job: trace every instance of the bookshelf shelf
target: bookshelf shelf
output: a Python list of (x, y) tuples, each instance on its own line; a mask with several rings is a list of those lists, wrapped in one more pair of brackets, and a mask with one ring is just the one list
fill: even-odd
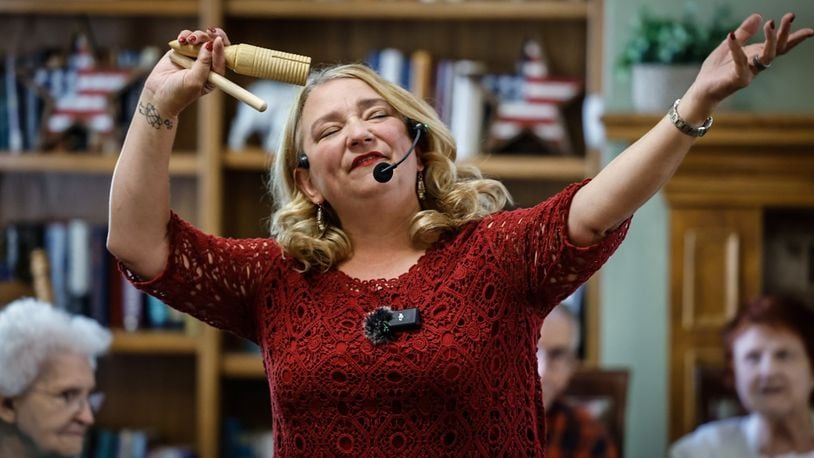
[(195, 354), (198, 348), (199, 339), (195, 336), (176, 331), (143, 331), (131, 332), (120, 330), (114, 330), (113, 333), (112, 353), (119, 353), (142, 354)]
[(317, 3), (299, 0), (278, 1), (256, 0), (226, 0), (225, 11), (228, 15), (249, 17), (268, 16), (291, 18), (324, 19), (340, 19), (399, 20), (408, 19), (431, 20), (508, 20), (585, 19), (588, 13), (588, 4), (584, 1), (536, 1), (532, 3), (497, 1), (468, 1), (465, 6), (451, 2), (421, 3), (416, 1), (372, 2), (368, 0), (326, 1)]
[(252, 378), (263, 379), (265, 375), (262, 359), (259, 354), (249, 353), (245, 353), (234, 352), (224, 354), (221, 363), (221, 372), (225, 377), (236, 378)]
[(536, 179), (560, 181), (571, 181), (580, 180), (590, 173), (589, 163), (584, 158), (574, 157), (560, 157), (506, 154), (508, 155), (486, 155), (467, 161), (479, 167), (484, 175), (501, 179)]
[(229, 151), (224, 155), (223, 162), (224, 168), (235, 170), (258, 171), (267, 171), (273, 159), (273, 156), (259, 149), (253, 148), (249, 148), (239, 151)]
[[(486, 176), (506, 179), (545, 179), (561, 181), (570, 181), (579, 180), (589, 175), (590, 171), (589, 163), (584, 158), (563, 156), (561, 157), (505, 154), (507, 155), (485, 155), (463, 162), (477, 165)], [(239, 152), (231, 151), (224, 155), (223, 162), (224, 168), (232, 170), (259, 171), (266, 172), (273, 157), (258, 149), (247, 149)]]
[[(703, 145), (750, 146), (760, 145), (769, 146), (807, 146), (814, 143), (814, 132), (810, 127), (814, 121), (814, 116), (801, 114), (764, 114), (724, 112), (715, 116), (714, 128), (698, 142)], [(656, 115), (625, 113), (612, 113), (604, 116), (603, 121), (607, 129), (608, 138), (612, 140), (632, 142), (638, 139), (657, 123), (662, 116)]]
[(174, 16), (195, 16), (200, 2), (193, 0), (166, 0), (162, 1), (154, 0), (62, 0), (58, 2), (51, 0), (3, 0), (0, 4), (0, 12), (4, 13), (27, 14), (54, 14), (71, 15), (80, 14), (103, 15)]
[[(0, 153), (0, 171), (11, 172), (53, 172), (77, 174), (97, 174), (108, 175), (112, 174), (117, 159), (116, 155), (102, 155), (86, 153), (65, 153), (56, 152), (52, 153), (28, 152), (20, 154), (7, 153)], [(198, 171), (198, 161), (195, 152), (177, 152), (171, 157), (170, 166), (170, 174), (176, 176), (195, 176)]]

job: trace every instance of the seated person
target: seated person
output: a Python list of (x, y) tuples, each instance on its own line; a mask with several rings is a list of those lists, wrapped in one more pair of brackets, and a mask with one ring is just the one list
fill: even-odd
[(94, 394), (96, 357), (107, 349), (111, 341), (111, 334), (89, 318), (70, 315), (47, 304), (33, 299), (19, 299), (0, 310), (0, 397), (0, 457), (26, 458), (47, 456), (62, 457), (76, 456), (81, 453), (85, 434), (94, 421), (94, 411), (100, 403), (100, 395)]
[(583, 457), (617, 457), (618, 453), (616, 447), (602, 424), (582, 408), (570, 405), (559, 398), (565, 390), (578, 365), (576, 352), (580, 338), (580, 328), (575, 316), (563, 305), (559, 305), (545, 318), (538, 343), (538, 369), (541, 379), (543, 400), (546, 413), (546, 458)]
[(764, 296), (749, 302), (725, 328), (724, 339), (729, 370), (734, 370), (735, 387), (741, 403), (750, 414), (746, 416), (725, 419), (706, 423), (674, 444), (669, 454), (673, 458), (733, 457), (744, 458), (773, 457), (814, 457), (814, 422), (810, 402), (814, 386), (814, 312), (798, 302), (787, 298)]

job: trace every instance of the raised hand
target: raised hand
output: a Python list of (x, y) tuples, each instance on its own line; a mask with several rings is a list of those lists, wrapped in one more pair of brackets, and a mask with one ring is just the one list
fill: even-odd
[(161, 58), (152, 71), (145, 82), (144, 95), (149, 98), (163, 116), (170, 117), (176, 116), (185, 108), (200, 97), (212, 91), (214, 87), (206, 81), (210, 70), (221, 74), (225, 73), (224, 47), (230, 44), (228, 37), (221, 28), (211, 28), (205, 31), (198, 30), (194, 31), (186, 30), (179, 33), (177, 39), (184, 44), (200, 45), (200, 51), (193, 67), (188, 71), (171, 62), (168, 55), (170, 51)]
[(705, 60), (690, 91), (700, 98), (709, 98), (711, 103), (716, 105), (733, 93), (749, 85), (753, 78), (772, 64), (777, 57), (785, 54), (802, 42), (814, 35), (814, 28), (804, 28), (791, 33), (791, 25), (795, 17), (793, 13), (788, 13), (782, 17), (779, 29), (772, 19), (763, 24), (765, 40), (761, 43), (744, 44), (757, 33), (763, 20), (760, 15), (754, 14), (745, 19), (739, 27), (726, 38)]

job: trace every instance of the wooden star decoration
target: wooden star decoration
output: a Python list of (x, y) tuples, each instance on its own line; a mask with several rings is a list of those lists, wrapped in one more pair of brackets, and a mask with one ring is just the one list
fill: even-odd
[(524, 45), (524, 57), (521, 63), (522, 98), (517, 100), (498, 101), (495, 118), (490, 126), (490, 144), (494, 152), (524, 152), (528, 150), (558, 154), (566, 154), (572, 152), (567, 126), (562, 114), (562, 107), (576, 99), (583, 90), (583, 82), (577, 79), (551, 76), (540, 45), (537, 41), (529, 40)]
[(119, 124), (121, 104), (120, 98), (136, 81), (146, 74), (142, 66), (121, 68), (110, 64), (102, 64), (97, 61), (95, 52), (91, 49), (90, 42), (85, 35), (78, 35), (73, 49), (68, 53), (53, 53), (42, 65), (23, 77), (25, 83), (41, 97), (43, 105), (37, 148), (44, 151), (57, 150), (65, 151), (82, 150), (91, 152), (114, 153), (121, 147), (121, 130)]

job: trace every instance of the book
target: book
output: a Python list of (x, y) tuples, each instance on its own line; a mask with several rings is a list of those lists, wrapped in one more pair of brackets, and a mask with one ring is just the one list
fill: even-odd
[(144, 310), (144, 304), (145, 294), (138, 289), (124, 276), (120, 276), (121, 288), (121, 303), (122, 323), (124, 330), (133, 332), (143, 328)]
[(482, 136), (484, 124), (485, 106), (484, 92), (478, 80), (485, 70), (485, 65), (480, 62), (468, 60), (459, 60), (454, 63), (453, 71), (452, 104), (450, 123), (451, 130), (457, 144), (457, 159), (463, 160), (474, 157), (483, 151)]
[(92, 225), (90, 232), (90, 270), (92, 278), (89, 295), (89, 316), (104, 326), (109, 326), (109, 273), (111, 260), (111, 256), (106, 247), (107, 227), (103, 225)]
[(5, 109), (7, 110), (8, 122), (8, 150), (13, 154), (19, 154), (23, 148), (23, 136), (21, 126), (17, 75), (16, 56), (12, 54), (7, 54), (5, 61), (5, 75), (4, 79), (6, 95), (6, 102)]
[(66, 283), (67, 267), (67, 228), (63, 221), (53, 221), (46, 224), (45, 233), (45, 246), (48, 257), (50, 269), (50, 276), (54, 300), (53, 302), (54, 306), (65, 311), (68, 306), (68, 296)]
[(425, 50), (416, 50), (410, 56), (410, 65), (409, 90), (419, 98), (426, 100), (432, 96), (431, 92), (432, 78), (432, 58), (430, 53)]
[(89, 307), (91, 284), (90, 224), (86, 221), (79, 219), (73, 219), (68, 222), (67, 229), (68, 242), (67, 271), (66, 283), (68, 295), (67, 310), (72, 313), (90, 315)]

